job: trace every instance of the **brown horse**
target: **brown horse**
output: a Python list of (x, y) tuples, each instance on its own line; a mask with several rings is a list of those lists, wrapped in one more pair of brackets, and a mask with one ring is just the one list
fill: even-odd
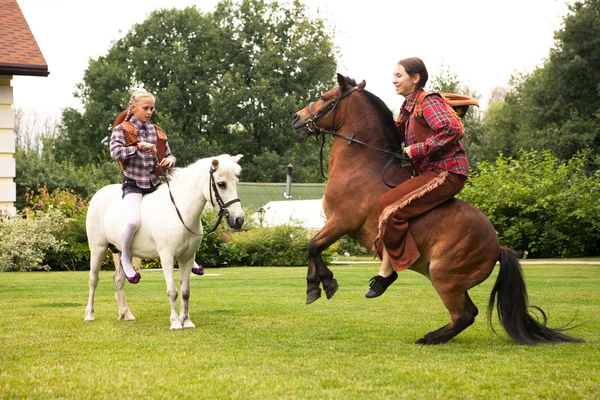
[[(296, 132), (303, 136), (330, 134), (334, 137), (329, 160), (328, 181), (323, 199), (323, 206), (327, 219), (325, 226), (310, 240), (308, 254), (307, 305), (321, 297), (321, 283), (329, 300), (339, 288), (337, 282), (321, 257), (321, 252), (344, 235), (352, 237), (365, 247), (371, 249), (377, 233), (378, 221), (378, 198), (389, 189), (385, 183), (394, 180), (396, 184), (410, 178), (409, 173), (396, 162), (389, 168), (385, 168), (390, 156), (400, 149), (399, 136), (390, 110), (379, 98), (364, 89), (365, 81), (358, 84), (353, 80), (338, 74), (338, 85), (322, 95), (320, 99), (301, 110), (294, 117), (293, 126)], [(543, 318), (541, 323), (529, 314), (526, 288), (515, 252), (500, 245), (495, 229), (484, 214), (464, 201), (453, 199), (410, 221), (410, 229), (422, 256), (409, 268), (428, 277), (450, 314), (451, 322), (417, 340), (416, 344), (434, 344), (445, 343), (472, 324), (478, 312), (467, 291), (487, 279), (494, 269), (496, 262), (500, 260), (500, 271), (488, 303), (489, 325), (497, 294), (498, 316), (507, 334), (519, 343), (536, 344), (542, 342), (575, 342), (582, 341), (560, 333), (563, 329), (548, 329), (544, 312), (538, 308)]]

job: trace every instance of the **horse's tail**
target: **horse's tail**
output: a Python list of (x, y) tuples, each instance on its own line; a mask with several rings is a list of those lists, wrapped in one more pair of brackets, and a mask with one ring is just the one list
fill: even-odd
[[(533, 345), (545, 342), (580, 342), (584, 340), (571, 337), (561, 333), (567, 327), (553, 329), (546, 326), (547, 318), (545, 313), (541, 308), (534, 306), (529, 306), (527, 292), (520, 265), (515, 250), (503, 247), (499, 256), (500, 268), (496, 282), (492, 290), (488, 306), (488, 323), (492, 328), (492, 313), (497, 293), (497, 310), (499, 319), (508, 335), (514, 340), (523, 344)], [(541, 315), (542, 321), (540, 322), (531, 315), (528, 310), (529, 307), (535, 308)]]

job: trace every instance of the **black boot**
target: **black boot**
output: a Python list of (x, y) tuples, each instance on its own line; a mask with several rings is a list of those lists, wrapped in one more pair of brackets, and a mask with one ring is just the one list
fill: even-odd
[(390, 285), (397, 279), (398, 275), (395, 270), (389, 277), (385, 278), (381, 276), (377, 275), (370, 280), (370, 287), (369, 291), (365, 295), (365, 297), (370, 298), (374, 298), (379, 296), (383, 294)]

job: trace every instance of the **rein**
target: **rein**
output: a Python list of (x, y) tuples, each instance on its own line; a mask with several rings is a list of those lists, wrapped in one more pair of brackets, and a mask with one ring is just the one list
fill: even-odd
[[(214, 177), (215, 169), (211, 167), (209, 171), (210, 175), (210, 185), (212, 190), (209, 189), (211, 205), (215, 208), (215, 204), (213, 200), (213, 192), (214, 192), (216, 201), (219, 206), (218, 218), (213, 228), (208, 232), (203, 235), (207, 235), (214, 232), (220, 224), (223, 217), (228, 215), (229, 213), (226, 208), (230, 205), (241, 201), (238, 197), (225, 203), (219, 193)], [(155, 152), (154, 154), (158, 165), (166, 181), (168, 188), (170, 198), (176, 210), (178, 217), (185, 228), (191, 233), (196, 236), (204, 236), (200, 234), (193, 231), (186, 225), (178, 208), (173, 197), (168, 177), (160, 164), (161, 159)]]
[[(351, 137), (339, 134), (335, 130), (335, 117), (337, 105), (340, 100), (356, 91), (362, 90), (359, 87), (355, 86), (344, 92), (343, 92), (336, 98), (314, 114), (313, 111), (313, 101), (309, 105), (309, 112), (310, 118), (306, 125), (307, 129), (312, 133), (321, 134), (320, 163), (321, 174), (324, 179), (328, 179), (324, 172), (324, 157), (323, 157), (326, 134), (343, 139), (348, 141), (348, 146), (354, 143), (356, 143), (380, 152), (390, 155), (391, 157), (384, 167), (381, 174), (383, 183), (390, 188), (395, 188), (396, 186), (388, 184), (385, 179), (385, 172), (394, 159), (404, 162), (409, 162), (414, 167), (412, 160), (406, 156), (399, 150), (400, 154), (371, 145), (355, 138), (355, 133)], [(316, 125), (316, 120), (326, 114), (328, 115), (333, 111), (332, 126), (331, 130), (323, 129)]]

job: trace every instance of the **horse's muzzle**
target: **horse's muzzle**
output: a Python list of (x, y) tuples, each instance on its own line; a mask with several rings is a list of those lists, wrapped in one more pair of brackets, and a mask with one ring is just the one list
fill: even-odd
[(226, 219), (228, 224), (230, 228), (237, 230), (241, 229), (245, 221), (245, 219), (243, 215), (242, 216), (234, 217), (230, 214), (229, 214)]
[(310, 122), (308, 118), (304, 117), (303, 118), (300, 114), (296, 113), (293, 117), (293, 121), (292, 126), (296, 133), (302, 136), (308, 136), (312, 133), (310, 129), (308, 129), (309, 122)]

